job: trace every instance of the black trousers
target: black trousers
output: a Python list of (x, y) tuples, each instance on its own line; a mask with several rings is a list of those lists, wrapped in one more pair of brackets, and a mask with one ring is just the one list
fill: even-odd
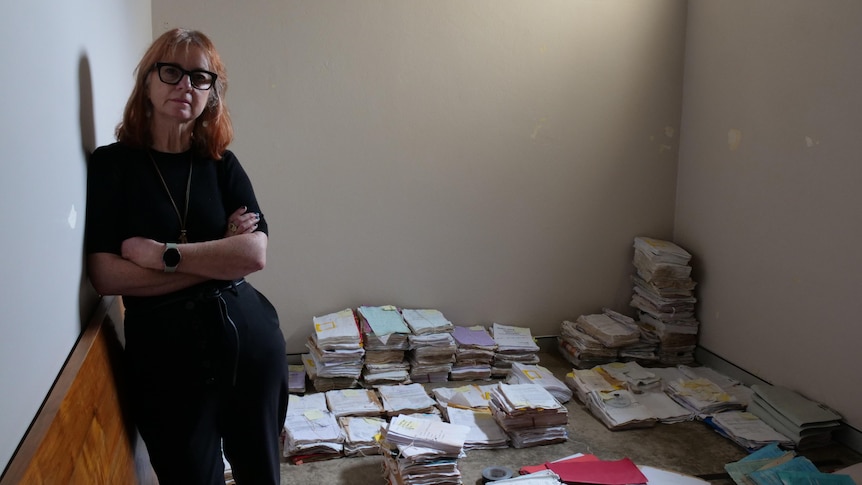
[(238, 285), (224, 283), (204, 285), (159, 300), (153, 304), (127, 308), (125, 320), (127, 381), (130, 388), (132, 412), (161, 485), (225, 484), (222, 447), (237, 484), (278, 484), (280, 480), (280, 437), (286, 411), (288, 394), (285, 343), (276, 312), (271, 303), (250, 284), (240, 280)]

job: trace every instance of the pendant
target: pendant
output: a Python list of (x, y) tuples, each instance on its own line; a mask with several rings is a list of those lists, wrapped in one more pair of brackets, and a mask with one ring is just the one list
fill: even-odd
[(182, 229), (179, 238), (179, 243), (184, 244), (188, 243), (188, 240), (186, 234), (186, 230), (184, 229)]

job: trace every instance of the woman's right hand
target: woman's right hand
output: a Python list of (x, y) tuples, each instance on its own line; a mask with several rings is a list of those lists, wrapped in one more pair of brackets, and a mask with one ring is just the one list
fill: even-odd
[(242, 206), (228, 217), (226, 229), (224, 237), (225, 238), (242, 234), (249, 234), (254, 232), (258, 227), (258, 223), (260, 219), (259, 213), (249, 212), (246, 206)]

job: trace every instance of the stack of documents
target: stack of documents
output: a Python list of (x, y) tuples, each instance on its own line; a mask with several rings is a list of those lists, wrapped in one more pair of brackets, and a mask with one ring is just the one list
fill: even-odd
[(571, 321), (564, 321), (561, 325), (561, 335), (558, 340), (559, 348), (562, 355), (574, 366), (581, 369), (590, 368), (596, 365), (615, 361), (618, 357), (618, 349), (606, 347), (598, 340), (584, 332), (578, 329), (577, 324)]
[(776, 442), (758, 450), (738, 461), (725, 465), (725, 469), (735, 483), (740, 485), (799, 484), (854, 485), (855, 481), (847, 475), (822, 473), (811, 461), (804, 457), (797, 456), (795, 452), (782, 450)]
[(385, 429), (381, 440), (384, 468), (388, 481), (393, 484), (414, 485), (426, 484), (457, 485), (462, 484), (460, 471), (457, 465), (458, 458), (464, 456), (463, 448), (466, 437), (470, 430), (467, 426), (459, 425), (404, 415), (395, 416)]
[(744, 411), (724, 411), (704, 420), (714, 428), (718, 433), (750, 451), (759, 449), (774, 442), (789, 449), (794, 446), (793, 441), (780, 433), (752, 413)]
[(500, 449), (508, 447), (508, 436), (493, 417), (489, 409), (482, 410), (443, 406), (442, 411), (449, 423), (466, 426), (469, 430), (464, 442), (464, 450), (479, 449)]
[(525, 364), (514, 362), (506, 379), (506, 383), (511, 384), (525, 384), (530, 383), (539, 385), (546, 389), (558, 402), (565, 403), (572, 399), (573, 391), (567, 387), (566, 384), (555, 376), (546, 368), (539, 365)]
[(435, 413), (439, 412), (436, 407), (435, 402), (428, 394), (423, 386), (417, 383), (403, 385), (386, 385), (378, 387), (378, 391), (384, 408), (385, 413), (389, 416), (395, 416), (400, 414), (423, 413)]
[(491, 329), (491, 335), (497, 346), (492, 363), (491, 375), (501, 377), (506, 377), (513, 362), (519, 362), (527, 364), (535, 364), (539, 363), (538, 353), (540, 349), (533, 339), (529, 328), (505, 325), (494, 323)]
[(345, 416), (337, 419), (343, 431), (345, 438), (343, 445), (343, 452), (344, 456), (362, 456), (380, 454), (380, 448), (377, 442), (376, 438), (387, 425), (386, 419), (372, 417), (365, 417)]
[(333, 414), (327, 409), (325, 395), (320, 392), (303, 396), (289, 395), (287, 414), (284, 425), (285, 437), (283, 454), (295, 464), (339, 457), (342, 453), (344, 437), (342, 430)]
[(573, 369), (566, 377), (565, 381), (568, 386), (573, 389), (579, 400), (587, 405), (592, 414), (612, 429), (627, 424), (625, 416), (606, 411), (601, 407), (615, 406), (619, 408), (625, 408), (624, 404), (634, 402), (636, 408), (648, 410), (649, 417), (659, 422), (666, 423), (676, 423), (694, 419), (694, 413), (679, 404), (658, 388), (632, 396), (628, 393), (615, 395), (616, 392), (629, 390), (625, 382), (616, 379), (606, 372), (602, 365), (592, 369), (584, 370)]
[(730, 410), (744, 410), (746, 405), (737, 398), (709, 379), (701, 377), (692, 379), (684, 378), (668, 381), (665, 392), (680, 404), (693, 412), (698, 418), (704, 418), (713, 414)]
[(598, 314), (582, 315), (577, 318), (575, 323), (577, 329), (599, 341), (603, 346), (614, 349), (617, 349), (639, 343), (640, 339), (640, 331), (636, 325), (628, 325), (619, 321), (604, 313)]
[(362, 371), (364, 351), (362, 347), (359, 332), (353, 311), (348, 308), (339, 312), (313, 318), (314, 331), (305, 344), (314, 363), (316, 378), (344, 378), (357, 379)]
[(319, 377), (317, 373), (315, 361), (310, 354), (302, 354), (302, 361), (305, 372), (313, 384), (313, 387), (319, 392), (325, 392), (334, 389), (344, 389), (358, 387), (359, 384), (357, 378), (347, 377), (343, 377), (329, 378)]
[(413, 382), (443, 382), (448, 381), (449, 375), (455, 361), (455, 357), (457, 346), (450, 332), (426, 333), (419, 335), (409, 335), (410, 348), (408, 355), (411, 369), (410, 377)]
[(644, 368), (635, 362), (614, 362), (598, 366), (615, 379), (624, 383), (626, 388), (637, 393), (652, 390), (661, 390), (662, 384), (661, 377), (650, 371)]
[(491, 392), (490, 408), (499, 425), (507, 432), (513, 447), (520, 448), (563, 442), (568, 439), (566, 428), (568, 417), (566, 408), (561, 404), (543, 387), (533, 384), (512, 384), (498, 383), (496, 388)]
[(841, 416), (824, 405), (808, 399), (796, 392), (782, 386), (762, 385), (756, 384), (751, 386), (754, 393), (748, 410), (778, 431), (792, 440), (799, 449), (809, 448), (828, 444), (831, 440), (831, 433), (840, 426)]
[(357, 311), (365, 344), (365, 366), (362, 371), (363, 380), (369, 385), (373, 386), (390, 384), (409, 383), (409, 364), (405, 358), (405, 353), (409, 344), (407, 339), (410, 331), (397, 308), (390, 306), (373, 307), (369, 306), (360, 306)]
[(696, 299), (693, 294), (696, 283), (691, 279), (691, 254), (672, 242), (645, 237), (636, 237), (634, 241), (634, 256), (633, 263), (637, 270), (636, 274), (632, 277), (634, 285), (632, 298), (630, 305), (638, 310), (639, 318), (660, 341), (658, 352), (659, 361), (664, 364), (676, 364), (694, 362), (693, 354), (699, 324), (695, 317), (695, 307)]
[(659, 361), (657, 351), (660, 340), (653, 332), (648, 331), (644, 328), (643, 324), (630, 317), (608, 308), (603, 308), (603, 313), (614, 320), (638, 332), (639, 336), (639, 340), (630, 344), (618, 348), (619, 357), (623, 360), (633, 360), (636, 362), (651, 365)]
[(445, 387), (438, 387), (431, 390), (440, 408), (447, 407), (458, 407), (464, 409), (469, 409), (490, 412), (490, 394), (497, 384), (478, 385), (470, 384), (455, 388)]
[(305, 367), (302, 363), (297, 365), (288, 365), (288, 383), (289, 393), (301, 394), (306, 392), (306, 372)]
[(594, 416), (598, 418), (611, 430), (618, 430), (653, 427), (658, 421), (649, 407), (641, 403), (636, 395), (627, 389), (609, 391), (592, 391), (587, 394), (587, 407)]
[(454, 328), (453, 324), (438, 310), (432, 309), (403, 309), (402, 316), (410, 329), (414, 335), (424, 335), (430, 333), (451, 333)]
[(407, 337), (411, 332), (398, 309), (390, 305), (384, 306), (360, 306), (357, 311), (365, 343), (366, 350), (407, 350), (409, 345)]
[(325, 393), (326, 404), (328, 408), (337, 418), (345, 416), (382, 416), (384, 413), (383, 407), (375, 391), (371, 389), (345, 389), (341, 390), (332, 390)]
[(455, 355), (456, 360), (450, 373), (450, 380), (478, 380), (489, 379), (491, 375), (491, 365), (497, 345), (483, 326), (475, 326), (469, 327), (455, 326), (452, 334), (457, 346)]

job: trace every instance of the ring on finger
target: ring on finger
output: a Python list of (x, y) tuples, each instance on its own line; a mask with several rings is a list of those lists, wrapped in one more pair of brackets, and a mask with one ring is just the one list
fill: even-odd
[(238, 227), (234, 222), (230, 222), (228, 228), (231, 233), (233, 233), (237, 232)]

